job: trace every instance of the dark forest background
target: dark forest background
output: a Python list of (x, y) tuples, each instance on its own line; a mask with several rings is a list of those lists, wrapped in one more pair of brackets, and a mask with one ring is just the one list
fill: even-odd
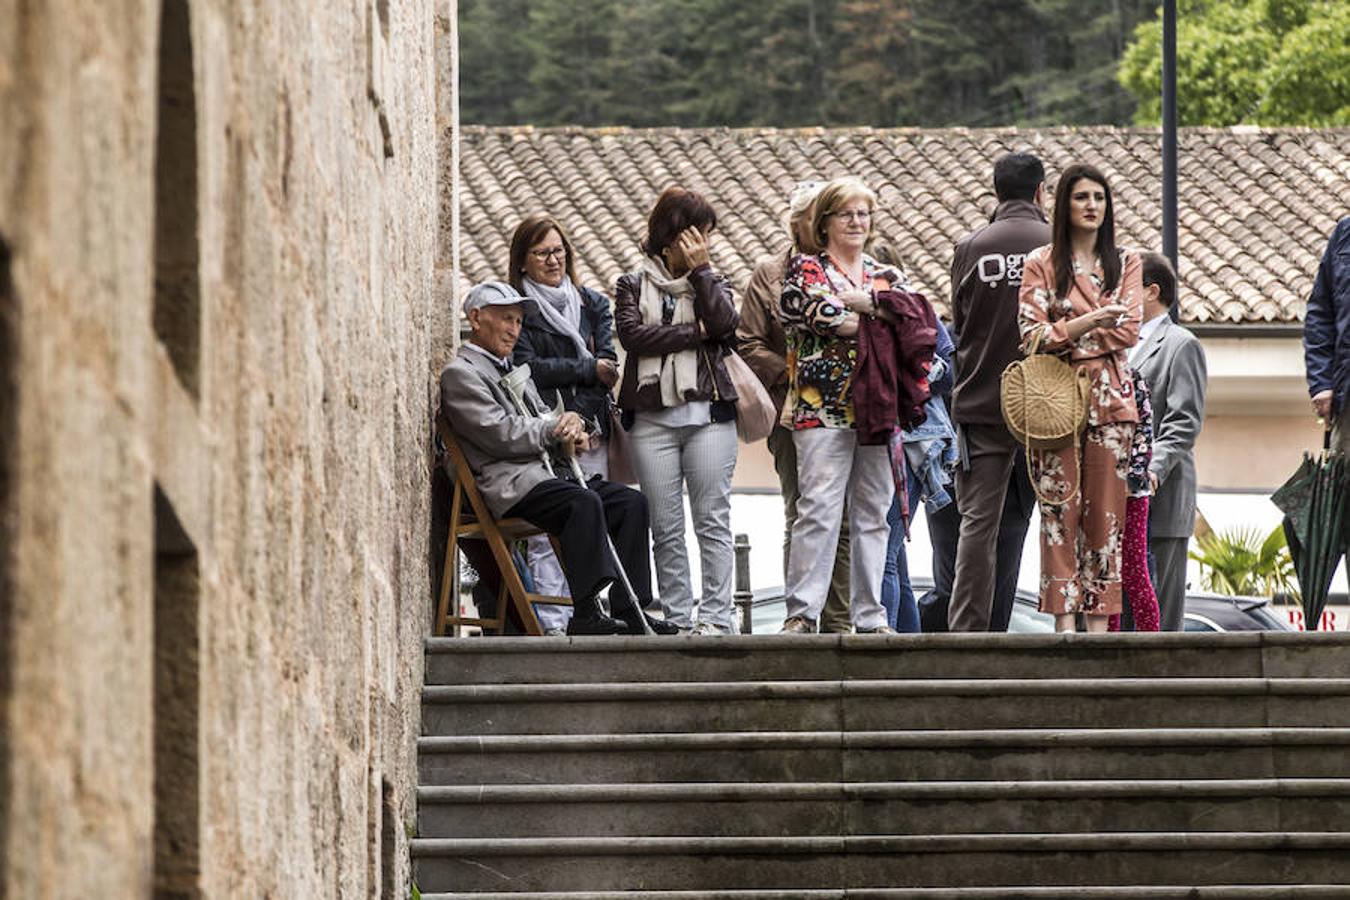
[[(951, 126), (1156, 124), (1160, 114), (1159, 0), (460, 0), (461, 120), (469, 124), (681, 126)], [(1182, 125), (1279, 124), (1350, 125), (1350, 3), (1345, 0), (1178, 0), (1179, 114)]]
[(1156, 16), (1156, 0), (632, 0), (460, 0), (461, 120), (472, 124), (742, 126), (870, 125), (901, 126), (1130, 123), (1136, 100), (1117, 82), (1117, 68), (1138, 24)]

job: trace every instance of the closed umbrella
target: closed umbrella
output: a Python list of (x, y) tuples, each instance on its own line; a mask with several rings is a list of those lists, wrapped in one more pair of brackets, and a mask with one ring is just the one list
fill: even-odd
[(1291, 478), (1272, 495), (1272, 502), (1285, 513), (1283, 525), (1299, 582), (1306, 628), (1316, 630), (1321, 619), (1334, 573), (1350, 542), (1350, 531), (1347, 527), (1346, 516), (1350, 506), (1350, 479), (1347, 474), (1347, 463), (1343, 455), (1330, 453), (1330, 432), (1324, 438), (1324, 450), (1315, 458), (1306, 453), (1301, 464)]

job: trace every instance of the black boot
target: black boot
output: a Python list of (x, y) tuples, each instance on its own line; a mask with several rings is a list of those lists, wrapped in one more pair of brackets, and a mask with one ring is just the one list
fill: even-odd
[(568, 635), (613, 635), (630, 633), (629, 627), (624, 621), (605, 615), (601, 610), (597, 599), (593, 597), (574, 604), (574, 613), (566, 629)]
[(612, 590), (610, 600), (613, 611), (617, 618), (624, 622), (630, 635), (647, 635), (641, 620), (644, 619), (654, 635), (678, 635), (679, 629), (674, 625), (664, 620), (655, 618), (643, 611), (627, 596), (616, 596), (620, 591)]
[(619, 619), (624, 622), (627, 628), (627, 633), (633, 635), (643, 635), (647, 633), (638, 617), (642, 616), (654, 635), (673, 635), (678, 634), (679, 630), (677, 626), (662, 619), (657, 619), (643, 612), (639, 613), (630, 607), (629, 611), (620, 614)]

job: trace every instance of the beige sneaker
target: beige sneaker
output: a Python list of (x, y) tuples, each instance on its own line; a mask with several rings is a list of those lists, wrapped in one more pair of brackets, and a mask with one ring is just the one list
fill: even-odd
[(816, 622), (802, 616), (791, 616), (785, 620), (781, 629), (780, 633), (791, 634), (810, 634), (816, 632)]

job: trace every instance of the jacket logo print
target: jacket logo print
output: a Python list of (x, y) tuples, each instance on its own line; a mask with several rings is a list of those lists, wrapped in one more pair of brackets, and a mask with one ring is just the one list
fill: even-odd
[(988, 286), (995, 286), (1006, 279), (1009, 285), (1020, 285), (1022, 281), (1024, 260), (1027, 254), (986, 254), (977, 261), (978, 278)]

